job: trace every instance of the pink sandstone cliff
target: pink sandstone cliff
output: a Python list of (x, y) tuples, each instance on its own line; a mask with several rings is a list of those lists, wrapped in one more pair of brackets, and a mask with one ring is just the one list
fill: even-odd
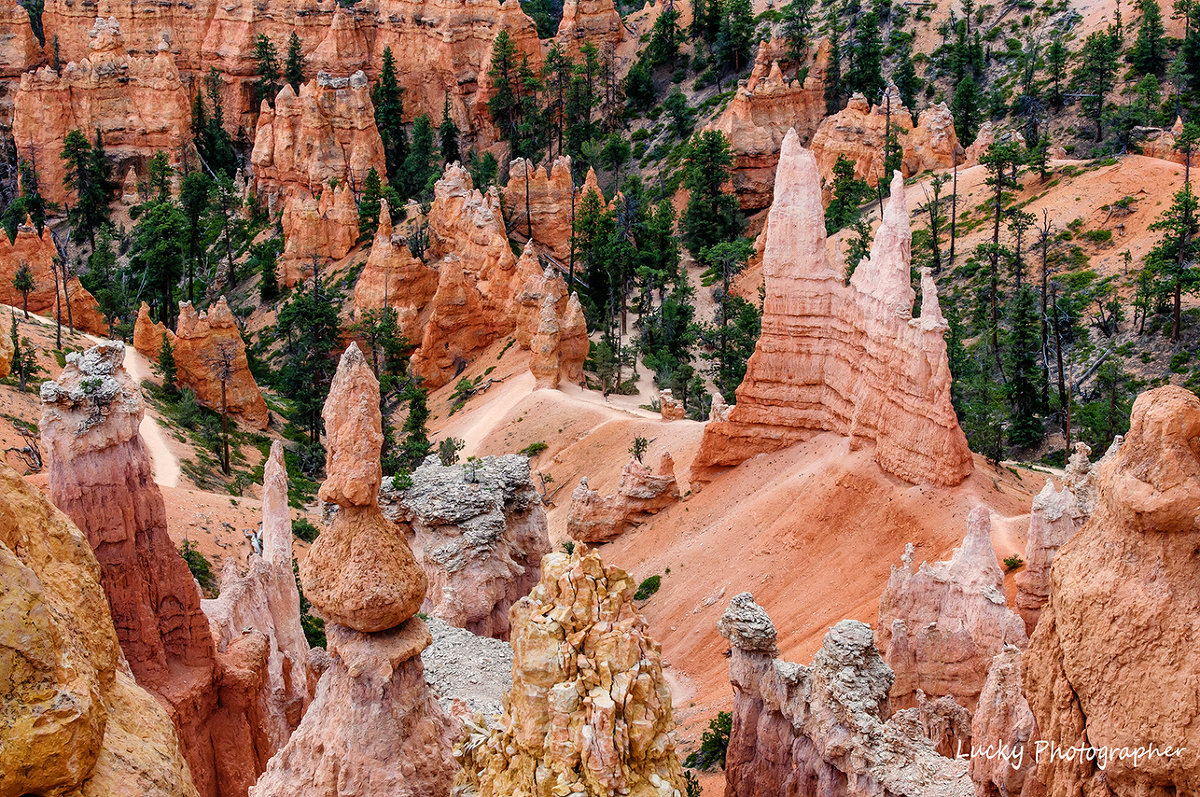
[(662, 670), (660, 647), (649, 634), (646, 622), (633, 606), (634, 580), (622, 570), (605, 566), (595, 552), (582, 552), (582, 546), (572, 554), (550, 553), (543, 559), (541, 582), (512, 608), (512, 689), (505, 698), (503, 716), (485, 725), (482, 717), (468, 724), (468, 737), (454, 752), (462, 767), (455, 788), (480, 797), (506, 797), (517, 794), (664, 797), (685, 794), (683, 774), (674, 746), (671, 695)]
[(81, 354), (72, 353), (58, 379), (40, 386), (44, 408), (40, 429), (46, 454), (50, 499), (77, 523), (94, 549), (122, 651), (138, 684), (157, 696), (175, 724), (195, 784), (202, 797), (241, 797), (262, 769), (270, 752), (269, 738), (254, 699), (265, 676), (268, 639), (258, 632), (243, 635), (218, 654), (192, 575), (168, 536), (164, 498), (152, 479), (150, 458), (137, 430), (144, 413), (142, 394), (122, 366), (124, 344), (108, 341)]
[(880, 601), (879, 624), (879, 646), (896, 677), (890, 693), (892, 708), (915, 706), (917, 689), (932, 697), (950, 696), (967, 709), (973, 710), (994, 656), (1009, 644), (1023, 649), (1028, 642), (1021, 619), (1007, 607), (1004, 589), (1004, 576), (991, 544), (989, 511), (979, 506), (968, 517), (966, 538), (948, 561), (923, 564), (914, 572), (912, 545), (907, 547), (901, 567), (892, 567), (888, 585)]
[(895, 174), (889, 200), (868, 259), (858, 266), (848, 286), (827, 259), (820, 182), (815, 158), (792, 130), (784, 141), (766, 235), (763, 265), (766, 292), (761, 333), (727, 422), (708, 423), (692, 469), (692, 480), (710, 480), (720, 468), (733, 466), (760, 452), (779, 450), (824, 430), (849, 436), (851, 449), (873, 443), (874, 457), (882, 469), (913, 483), (957, 484), (972, 471), (972, 457), (950, 401), (951, 379), (943, 334), (947, 326), (941, 313), (932, 276), (923, 273), (921, 313), (913, 318), (914, 291), (910, 284), (910, 232), (902, 178)]
[(5, 674), (0, 690), (4, 729), (0, 737), (0, 795), (50, 794), (68, 796), (136, 794), (146, 797), (198, 797), (175, 730), (164, 709), (128, 674), (101, 581), (102, 573), (88, 541), (76, 526), (38, 490), (0, 462), (0, 585), (0, 668)]
[(1187, 794), (1200, 790), (1200, 733), (1191, 704), (1200, 674), (1200, 663), (1195, 656), (1195, 628), (1200, 619), (1200, 584), (1196, 578), (1195, 558), (1200, 539), (1200, 398), (1178, 386), (1165, 386), (1141, 394), (1134, 403), (1129, 432), (1114, 455), (1099, 467), (1098, 505), (1087, 524), (1060, 548), (1051, 569), (1050, 595), (1025, 655), (1024, 689), (1043, 739), (1060, 746), (1186, 748), (1182, 754), (1110, 760), (1102, 771), (1097, 761), (1043, 758), (1038, 772), (1050, 796), (1078, 795), (1082, 797)]
[(430, 632), (417, 614), (426, 593), (427, 580), (405, 539), (406, 530), (386, 519), (376, 501), (381, 479), (382, 419), (379, 408), (379, 384), (358, 347), (353, 343), (342, 356), (322, 414), (328, 431), (326, 477), (319, 498), (338, 507), (331, 524), (317, 539), (299, 569), (304, 593), (325, 620), (331, 664), (321, 677), (312, 704), (285, 747), (271, 759), (264, 774), (250, 792), (251, 797), (304, 794), (319, 797), (384, 794), (400, 797), (448, 797), (454, 770), (450, 752), (451, 726), (425, 682), (420, 654), (431, 642)]
[(725, 763), (726, 797), (773, 797), (784, 794), (814, 794), (830, 797), (966, 797), (975, 794), (965, 762), (940, 756), (917, 724), (886, 718), (887, 696), (894, 676), (873, 645), (871, 627), (858, 621), (843, 620), (829, 630), (809, 667), (778, 659), (775, 628), (764, 609), (746, 592), (734, 597), (717, 625), (731, 645), (729, 671), (734, 693), (733, 721)]
[(644, 522), (647, 517), (656, 513), (679, 500), (680, 493), (674, 473), (674, 462), (668, 450), (662, 452), (656, 474), (636, 458), (632, 458), (622, 470), (617, 493), (604, 496), (589, 488), (586, 477), (582, 478), (578, 487), (572, 493), (567, 515), (567, 534), (575, 540), (592, 543), (608, 542)]

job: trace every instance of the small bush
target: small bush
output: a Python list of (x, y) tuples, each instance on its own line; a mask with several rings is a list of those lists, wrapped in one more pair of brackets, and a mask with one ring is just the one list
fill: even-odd
[(1018, 555), (1012, 555), (1004, 559), (1003, 562), (1005, 566), (1006, 572), (1010, 572), (1020, 567), (1024, 564), (1024, 560)]
[(529, 458), (535, 457), (548, 448), (548, 444), (542, 441), (537, 441), (516, 452)]
[(730, 712), (721, 712), (710, 722), (709, 727), (702, 736), (700, 749), (688, 756), (685, 762), (685, 766), (694, 769), (707, 770), (717, 766), (724, 767), (727, 749), (732, 726), (732, 717)]
[(569, 556), (573, 554), (575, 549), (575, 542), (571, 540), (566, 541), (562, 542), (561, 547), (564, 553), (565, 553)]
[(217, 584), (209, 561), (196, 547), (190, 540), (185, 540), (180, 546), (179, 552), (206, 596), (215, 597), (217, 593)]
[(658, 575), (653, 575), (642, 581), (635, 592), (634, 599), (639, 601), (643, 601), (648, 599), (658, 591), (661, 585), (661, 577)]
[(462, 450), (465, 446), (465, 441), (454, 437), (448, 437), (439, 443), (437, 451), (440, 463), (444, 466), (449, 466), (458, 462), (458, 452)]
[(292, 532), (295, 537), (310, 544), (314, 542), (319, 535), (320, 531), (318, 527), (306, 518), (300, 518), (292, 522)]
[(1190, 352), (1182, 351), (1172, 355), (1169, 366), (1171, 371), (1175, 373), (1183, 373), (1187, 370), (1186, 366), (1190, 359)]

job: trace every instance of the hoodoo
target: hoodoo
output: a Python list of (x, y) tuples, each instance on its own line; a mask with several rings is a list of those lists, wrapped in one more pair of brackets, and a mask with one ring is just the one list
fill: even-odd
[(950, 400), (951, 379), (943, 333), (946, 328), (931, 276), (923, 274), (920, 315), (912, 316), (915, 293), (910, 284), (910, 231), (902, 177), (894, 175), (882, 223), (876, 234), (869, 258), (860, 264), (848, 286), (827, 259), (820, 181), (813, 153), (801, 145), (794, 130), (783, 142), (775, 187), (775, 199), (769, 213), (763, 264), (766, 292), (760, 336), (727, 421), (708, 423), (693, 466), (692, 480), (708, 481), (723, 467), (734, 466), (756, 454), (787, 447), (823, 430), (849, 436), (851, 449), (873, 443), (875, 459), (882, 469), (913, 483), (957, 484), (972, 471), (972, 456)]

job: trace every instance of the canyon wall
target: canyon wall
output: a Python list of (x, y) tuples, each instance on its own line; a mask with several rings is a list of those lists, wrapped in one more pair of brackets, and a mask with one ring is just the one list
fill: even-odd
[(922, 275), (922, 299), (919, 316), (913, 317), (915, 293), (910, 283), (910, 229), (902, 179), (898, 172), (868, 259), (860, 263), (848, 285), (827, 259), (819, 173), (813, 152), (803, 147), (795, 131), (790, 131), (782, 146), (773, 203), (769, 213), (763, 261), (765, 292), (762, 331), (727, 421), (708, 423), (692, 469), (692, 480), (702, 482), (756, 454), (784, 448), (824, 430), (849, 436), (851, 449), (873, 443), (875, 459), (883, 470), (913, 483), (957, 484), (973, 470), (973, 460), (950, 400), (951, 379), (943, 334), (947, 326), (937, 301), (936, 285), (927, 270)]
[(198, 797), (171, 720), (153, 697), (135, 683), (124, 662), (102, 583), (101, 569), (88, 541), (75, 525), (37, 490), (0, 462), (0, 598), (0, 668), (5, 674), (0, 693), (4, 730), (0, 737), (0, 793), (8, 795), (56, 794), (65, 797), (106, 794), (136, 794), (146, 797)]
[[(1194, 628), (1200, 620), (1200, 585), (1195, 577), (1200, 526), (1200, 398), (1178, 386), (1164, 386), (1141, 394), (1134, 403), (1129, 431), (1117, 451), (1098, 470), (1098, 504), (1089, 521), (1059, 549), (1050, 572), (1049, 597), (1025, 655), (1024, 688), (1043, 740), (1063, 748), (1086, 745), (1096, 748), (1158, 748), (1158, 755), (1109, 759), (1102, 770), (1097, 760), (1043, 757), (1038, 774), (1053, 797), (1067, 795), (1131, 797), (1135, 795), (1195, 793), (1200, 787), (1200, 734), (1191, 705), (1200, 669), (1194, 654)], [(1170, 757), (1161, 753), (1167, 747), (1186, 750)]]
[(40, 429), (49, 477), (49, 497), (86, 535), (100, 565), (100, 577), (125, 659), (138, 684), (157, 696), (175, 724), (194, 781), (201, 797), (242, 797), (270, 756), (270, 740), (254, 697), (261, 691), (268, 660), (268, 640), (262, 633), (245, 633), (218, 654), (193, 576), (168, 536), (165, 501), (153, 479), (150, 458), (138, 431), (145, 409), (140, 391), (123, 367), (124, 344), (108, 341), (83, 353), (71, 353), (58, 379), (41, 384), (41, 398), (44, 406)]
[(426, 595), (427, 579), (406, 541), (408, 530), (386, 519), (376, 501), (382, 478), (380, 458), (383, 439), (379, 384), (358, 346), (352, 343), (342, 356), (322, 413), (327, 431), (326, 479), (318, 492), (322, 501), (339, 505), (330, 526), (322, 532), (299, 567), (303, 592), (324, 619), (331, 663), (318, 682), (315, 697), (289, 742), (271, 759), (264, 774), (250, 792), (251, 797), (304, 794), (319, 797), (360, 794), (386, 794), (401, 797), (448, 797), (453, 773), (450, 724), (425, 681), (420, 653), (432, 642), (429, 631), (417, 613)]
[(726, 797), (772, 797), (783, 794), (817, 794), (829, 797), (967, 797), (976, 794), (967, 773), (966, 762), (940, 756), (918, 725), (895, 718), (884, 720), (893, 675), (875, 648), (869, 625), (845, 619), (830, 629), (809, 667), (778, 659), (776, 629), (764, 609), (746, 592), (734, 597), (717, 625), (731, 645), (729, 669), (734, 692), (733, 721), (725, 763)]

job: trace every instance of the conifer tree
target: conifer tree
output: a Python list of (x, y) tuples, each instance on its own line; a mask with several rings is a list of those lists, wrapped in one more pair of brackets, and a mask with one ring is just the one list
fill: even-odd
[(402, 90), (398, 83), (394, 57), (390, 47), (386, 47), (383, 52), (381, 69), (378, 81), (372, 91), (372, 99), (375, 110), (375, 120), (383, 144), (386, 164), (386, 170), (389, 181), (396, 183), (400, 182), (401, 171), (408, 154), (408, 137), (403, 118)]
[(1142, 14), (1136, 38), (1126, 56), (1126, 60), (1136, 74), (1160, 76), (1164, 74), (1168, 58), (1164, 24), (1157, 0), (1139, 0), (1138, 7)]
[(162, 333), (157, 362), (157, 368), (162, 377), (164, 391), (171, 395), (178, 394), (177, 377), (177, 366), (172, 347), (166, 331)]
[(1009, 311), (1009, 331), (1006, 357), (1008, 374), (1007, 389), (1010, 405), (1010, 418), (1008, 438), (1013, 445), (1023, 448), (1039, 443), (1044, 435), (1044, 426), (1038, 414), (1042, 387), (1039, 380), (1042, 374), (1037, 362), (1041, 352), (1038, 328), (1038, 299), (1034, 290), (1025, 284), (1016, 293)]
[(275, 98), (280, 88), (280, 73), (278, 57), (275, 46), (266, 35), (261, 33), (256, 36), (253, 52), (256, 79), (253, 85), (256, 109), (265, 100), (273, 106)]
[(736, 197), (722, 192), (722, 186), (728, 179), (733, 160), (728, 141), (720, 131), (706, 129), (692, 137), (685, 167), (684, 183), (690, 194), (682, 222), (683, 238), (686, 246), (695, 254), (707, 247), (733, 239), (741, 230), (740, 208)]
[(438, 170), (434, 164), (435, 155), (433, 129), (428, 115), (422, 114), (414, 119), (410, 151), (402, 169), (404, 190), (408, 196), (415, 197), (426, 193), (437, 176)]
[(304, 81), (304, 62), (302, 50), (302, 43), (294, 29), (289, 36), (284, 72), (284, 80), (293, 87), (293, 91), (298, 93), (301, 85)]
[(1115, 34), (1109, 31), (1096, 31), (1088, 36), (1080, 53), (1080, 61), (1072, 76), (1073, 83), (1081, 93), (1080, 101), (1085, 113), (1092, 119), (1095, 125), (1095, 141), (1102, 141), (1106, 97), (1114, 86), (1119, 43)]
[(372, 166), (364, 179), (362, 190), (358, 203), (359, 235), (361, 241), (369, 241), (373, 237), (378, 226), (381, 209), (382, 185), (378, 172)]
[(967, 75), (956, 86), (951, 105), (955, 129), (961, 141), (968, 142), (973, 141), (977, 130), (979, 111), (979, 99), (977, 87), (973, 76)]
[(450, 103), (447, 91), (444, 101), (442, 118), (439, 128), (440, 149), (442, 161), (447, 164), (455, 163), (462, 160), (459, 145), (459, 133), (457, 127), (450, 116)]
[(886, 88), (883, 73), (883, 45), (880, 32), (880, 23), (877, 14), (872, 10), (862, 15), (855, 24), (855, 35), (850, 69), (846, 76), (847, 86), (850, 92), (861, 92), (871, 104), (877, 104)]
[(1066, 67), (1069, 57), (1069, 53), (1061, 36), (1054, 36), (1046, 52), (1046, 63), (1050, 103), (1055, 110), (1062, 107), (1062, 88), (1067, 76)]

